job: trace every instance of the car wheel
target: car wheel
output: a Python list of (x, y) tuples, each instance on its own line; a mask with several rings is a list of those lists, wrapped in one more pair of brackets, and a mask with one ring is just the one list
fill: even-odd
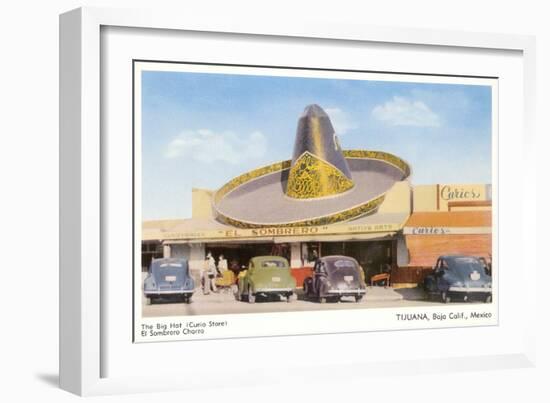
[(293, 301), (293, 293), (288, 293), (286, 297), (287, 302), (289, 303)]
[(488, 295), (485, 300), (485, 303), (491, 303), (492, 301), (492, 295)]
[(361, 295), (356, 295), (355, 298), (355, 302), (360, 302), (362, 300), (363, 296)]
[(442, 292), (441, 293), (441, 299), (443, 303), (450, 303), (451, 301), (451, 299), (449, 295), (444, 291)]
[(319, 300), (320, 303), (322, 304), (326, 303), (327, 300), (326, 297), (320, 297)]
[(256, 302), (256, 296), (251, 292), (251, 288), (249, 286), (248, 293), (248, 302), (252, 304)]
[(190, 304), (192, 302), (192, 298), (193, 297), (189, 296), (185, 298), (185, 302), (186, 304)]

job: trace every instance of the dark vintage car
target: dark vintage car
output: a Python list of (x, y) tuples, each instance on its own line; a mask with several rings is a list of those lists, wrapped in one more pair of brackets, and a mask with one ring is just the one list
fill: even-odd
[(484, 263), (477, 257), (460, 255), (452, 255), (439, 257), (433, 271), (425, 277), (423, 285), (429, 300), (434, 296), (436, 296), (446, 303), (456, 300), (466, 301), (471, 300), (483, 301), (489, 304), (492, 300), (492, 278), (487, 274)]
[(354, 258), (343, 256), (326, 256), (316, 260), (312, 277), (307, 277), (303, 283), (305, 299), (315, 299), (322, 303), (328, 300), (337, 301), (342, 297), (354, 297), (356, 302), (360, 301), (366, 292), (366, 285), (361, 274), (362, 269)]
[(285, 258), (277, 256), (258, 256), (250, 259), (247, 272), (241, 272), (239, 276), (236, 297), (239, 300), (247, 299), (249, 303), (254, 303), (257, 296), (282, 296), (290, 303), (295, 297), (296, 282), (291, 273), (288, 261)]
[(174, 258), (163, 258), (153, 260), (150, 266), (148, 275), (144, 281), (144, 293), (148, 303), (152, 303), (158, 299), (178, 299), (190, 304), (195, 285), (194, 281), (189, 274), (189, 269), (187, 260)]

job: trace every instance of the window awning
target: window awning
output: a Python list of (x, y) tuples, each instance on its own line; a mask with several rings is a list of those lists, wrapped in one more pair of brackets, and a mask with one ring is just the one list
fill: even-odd
[(303, 237), (276, 237), (272, 240), (276, 243), (286, 243), (305, 242), (303, 241), (312, 242), (337, 242), (352, 241), (373, 240), (386, 239), (394, 236), (397, 232), (377, 232), (373, 233), (352, 234), (344, 235), (322, 235)]
[(377, 213), (348, 222), (330, 225), (318, 226), (290, 227), (272, 227), (244, 229), (224, 225), (213, 220), (198, 219), (178, 220), (171, 226), (164, 224), (162, 229), (149, 228), (143, 229), (142, 240), (158, 240), (167, 243), (195, 243), (226, 242), (230, 243), (241, 242), (274, 242), (279, 243), (313, 241), (332, 241), (363, 240), (389, 237), (402, 229), (408, 217), (408, 213)]

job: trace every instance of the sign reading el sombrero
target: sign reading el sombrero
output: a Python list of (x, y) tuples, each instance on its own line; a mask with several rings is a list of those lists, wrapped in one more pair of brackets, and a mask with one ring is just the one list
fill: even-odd
[(236, 239), (255, 238), (323, 235), (367, 234), (399, 231), (403, 226), (404, 223), (399, 222), (391, 223), (387, 223), (365, 224), (354, 224), (322, 226), (296, 227), (271, 227), (248, 229), (242, 229), (238, 228), (234, 229), (186, 231), (159, 231), (144, 233), (143, 240), (195, 240)]
[(395, 183), (407, 179), (410, 173), (409, 165), (397, 156), (381, 151), (355, 150), (342, 150), (328, 115), (317, 104), (306, 107), (298, 123), (292, 160), (279, 162), (244, 173), (226, 183), (214, 194), (213, 205), (216, 219), (224, 224), (239, 228), (292, 227), (323, 226), (348, 221), (373, 213), (383, 201), (386, 193)]

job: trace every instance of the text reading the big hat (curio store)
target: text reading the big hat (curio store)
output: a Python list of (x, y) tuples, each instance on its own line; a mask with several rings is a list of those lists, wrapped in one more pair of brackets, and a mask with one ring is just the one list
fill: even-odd
[(221, 328), (229, 326), (227, 320), (221, 321), (215, 321), (211, 320), (209, 321), (176, 321), (167, 323), (145, 324), (141, 324), (140, 334), (142, 338), (174, 336), (199, 335), (205, 335), (210, 328)]

